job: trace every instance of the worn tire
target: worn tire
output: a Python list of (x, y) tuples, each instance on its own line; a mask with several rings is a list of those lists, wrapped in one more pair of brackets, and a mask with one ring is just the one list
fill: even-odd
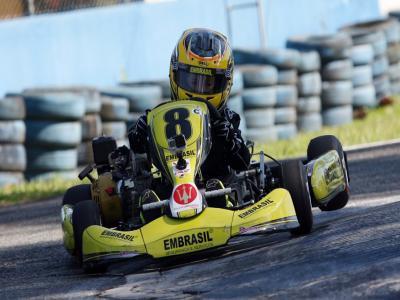
[(228, 108), (229, 108), (235, 112), (239, 114), (242, 114), (243, 112), (243, 100), (241, 95), (237, 95), (235, 96), (231, 96), (228, 100), (227, 104)]
[(100, 114), (103, 121), (124, 121), (128, 119), (129, 109), (129, 103), (127, 99), (126, 98), (108, 97), (105, 96), (101, 97), (101, 110)]
[(85, 141), (90, 140), (96, 137), (101, 135), (102, 131), (102, 124), (100, 116), (97, 114), (88, 114), (90, 115), (85, 115), (81, 122), (82, 128), (82, 140)]
[(314, 96), (310, 96), (312, 97), (303, 97), (298, 99), (297, 107), (297, 111), (299, 114), (312, 113), (317, 112), (318, 114), (321, 110), (321, 101), (320, 97)]
[(242, 72), (238, 69), (237, 68), (234, 72), (233, 76), (233, 80), (231, 89), (230, 94), (231, 97), (235, 96), (241, 93), (244, 87), (243, 80), (243, 76)]
[(309, 73), (306, 73), (299, 76), (299, 80), (297, 85), (298, 89), (298, 92), (300, 96), (312, 96), (316, 95), (317, 96), (321, 94), (322, 86), (322, 82), (321, 77), (319, 72), (313, 72)]
[(310, 132), (320, 130), (322, 127), (322, 117), (320, 113), (305, 113), (307, 114), (302, 114), (298, 115), (297, 120), (297, 126), (299, 131), (306, 132)]
[(102, 95), (120, 98), (125, 98), (129, 100), (129, 111), (134, 112), (143, 112), (147, 109), (151, 109), (161, 103), (162, 95), (162, 90), (160, 86), (154, 85), (143, 85), (139, 86), (122, 86), (100, 90)]
[(351, 103), (350, 105), (338, 106), (323, 110), (322, 114), (323, 124), (323, 125), (330, 126), (337, 126), (351, 123), (353, 120), (353, 109)]
[(388, 75), (391, 82), (396, 81), (398, 81), (400, 78), (400, 62), (389, 66)]
[(48, 120), (80, 120), (85, 113), (85, 101), (83, 97), (79, 95), (71, 93), (28, 93), (23, 93), (26, 106), (27, 114), (28, 119), (43, 119), (43, 115)]
[(321, 66), (321, 60), (318, 52), (316, 51), (309, 51), (307, 52), (300, 52), (300, 59), (299, 63), (298, 70), (301, 73), (316, 72), (314, 71), (319, 72), (319, 70)]
[(372, 108), (377, 106), (376, 96), (375, 94), (375, 90), (374, 85), (370, 84), (368, 85), (362, 86), (354, 88), (353, 93), (353, 106), (358, 107), (368, 107)]
[(259, 87), (257, 88), (252, 88), (244, 89), (242, 95), (244, 109), (263, 108), (272, 107), (276, 104), (277, 100), (277, 94), (276, 87)]
[(25, 170), (27, 162), (26, 155), (26, 151), (24, 145), (18, 144), (0, 144), (0, 171), (12, 171), (21, 172)]
[(372, 67), (369, 65), (359, 65), (361, 66), (356, 66), (353, 68), (353, 72), (352, 81), (354, 87), (357, 87), (370, 84), (374, 81), (373, 80)]
[(90, 164), (94, 163), (93, 153), (92, 142), (90, 141), (84, 141), (86, 142), (82, 142), (78, 147), (78, 165), (83, 165)]
[(5, 186), (12, 185), (16, 185), (20, 184), (24, 182), (24, 174), (21, 172), (6, 172), (0, 171), (0, 188)]
[(124, 139), (127, 135), (127, 126), (125, 122), (116, 121), (114, 122), (103, 122), (102, 125), (102, 133), (107, 136), (111, 136), (118, 140)]
[(353, 87), (351, 81), (335, 81), (333, 82), (323, 82), (322, 87), (322, 91), (321, 98), (323, 107), (331, 107), (341, 105), (347, 105), (352, 103), (352, 97)]
[(5, 98), (1, 99), (0, 100), (0, 120), (22, 120), (24, 119), (26, 114), (25, 105), (23, 98), (19, 96), (6, 96)]
[(265, 65), (248, 65), (239, 67), (242, 73), (243, 79), (243, 83), (245, 88), (259, 87), (275, 85), (278, 80), (278, 73), (277, 69), (273, 66)]
[(286, 107), (290, 106), (291, 107), (296, 106), (298, 97), (297, 89), (295, 85), (279, 85), (276, 87), (277, 93), (277, 99), (276, 106), (279, 107)]
[(73, 170), (77, 168), (77, 149), (50, 150), (43, 148), (36, 148), (30, 147), (27, 152), (28, 163), (27, 170), (30, 171), (62, 171)]
[(278, 85), (296, 85), (297, 83), (298, 78), (297, 75), (297, 70), (295, 69), (289, 69), (287, 70), (278, 70), (278, 82), (277, 80)]
[(374, 52), (373, 47), (369, 44), (362, 44), (360, 45), (355, 45), (352, 47), (351, 58), (352, 61), (354, 66), (365, 65), (371, 64), (373, 60), (374, 56)]
[(376, 96), (378, 99), (378, 100), (382, 98), (390, 95), (391, 91), (391, 85), (390, 81), (389, 76), (385, 75), (384, 75), (374, 78), (374, 80), (373, 84), (375, 88)]
[(266, 128), (247, 128), (246, 133), (246, 139), (249, 140), (263, 143), (275, 141), (278, 139), (277, 132), (276, 128), (273, 126)]
[(74, 233), (75, 246), (78, 259), (81, 264), (82, 262), (82, 238), (84, 230), (90, 226), (95, 225), (101, 225), (100, 211), (98, 206), (95, 201), (89, 199), (77, 203), (74, 207), (72, 217), (72, 221)]
[[(331, 135), (326, 135), (317, 137), (311, 140), (308, 146), (307, 153), (307, 160), (311, 161), (332, 150), (336, 150), (339, 155), (341, 162), (342, 167), (345, 173), (347, 184), (350, 182), (350, 178), (348, 170), (347, 159), (340, 142), (335, 136)], [(339, 209), (344, 207), (347, 203), (350, 197), (350, 193), (348, 189), (337, 195), (335, 201), (331, 201), (325, 206), (318, 207), (323, 211), (330, 211)]]
[(282, 175), (283, 187), (290, 192), (296, 213), (300, 226), (297, 228), (291, 231), (293, 235), (294, 234), (298, 235), (303, 234), (307, 234), (311, 232), (313, 225), (313, 221), (312, 208), (310, 194), (308, 188), (307, 176), (305, 167), (300, 160), (282, 161)]
[(399, 62), (400, 62), (400, 43), (398, 44), (393, 44), (388, 46), (387, 53), (386, 53), (388, 58), (389, 64), (395, 64)]
[(289, 124), (285, 124), (275, 125), (279, 141), (280, 140), (286, 140), (294, 138), (297, 134), (297, 128), (295, 123), (287, 123)]
[(284, 107), (280, 108), (275, 108), (274, 113), (275, 111), (274, 121), (275, 119), (275, 124), (280, 124), (295, 123), (297, 118), (296, 108), (294, 107)]
[(372, 69), (373, 77), (377, 77), (383, 75), (387, 73), (389, 69), (389, 63), (387, 57), (383, 55), (384, 56), (375, 57), (375, 58), (372, 64)]
[(24, 122), (20, 120), (12, 121), (1, 121), (0, 119), (0, 144), (3, 143), (22, 143), (25, 141), (26, 131), (26, 127)]
[(342, 60), (337, 60), (326, 63), (322, 68), (322, 73), (321, 71), (323, 81), (330, 81), (349, 80), (352, 78), (353, 72), (353, 65), (351, 60), (349, 59), (346, 59)]
[(281, 69), (292, 69), (297, 68), (298, 64), (299, 64), (300, 56), (298, 52), (290, 49), (265, 49), (261, 50), (243, 49), (235, 49), (233, 52), (235, 63), (239, 65), (248, 64), (268, 64), (273, 65)]
[(45, 147), (53, 149), (76, 147), (81, 141), (82, 137), (82, 130), (81, 123), (76, 121), (70, 122), (47, 121), (33, 120), (26, 121), (27, 132), (27, 136), (26, 141), (27, 145), (37, 147)]
[(265, 108), (263, 109), (256, 109), (246, 110), (244, 111), (245, 121), (247, 125), (248, 128), (266, 128), (274, 125), (274, 110), (269, 108)]

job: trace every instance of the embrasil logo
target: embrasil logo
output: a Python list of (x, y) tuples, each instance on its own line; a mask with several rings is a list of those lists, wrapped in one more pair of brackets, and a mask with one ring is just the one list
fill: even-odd
[(259, 203), (255, 206), (248, 210), (240, 214), (239, 215), (240, 218), (245, 218), (253, 214), (257, 211), (273, 203), (274, 202), (270, 199), (267, 199)]
[(169, 239), (164, 240), (164, 249), (166, 250), (170, 250), (187, 246), (190, 246), (214, 241), (212, 237), (208, 231), (203, 231), (205, 232), (200, 232), (196, 234), (187, 235), (181, 236), (175, 238)]
[(213, 74), (212, 75), (212, 71), (211, 69), (207, 69), (198, 67), (191, 67), (190, 70), (191, 73), (193, 73), (205, 75), (212, 76)]
[[(195, 151), (193, 150), (182, 151), (183, 157), (194, 156), (196, 155)], [(166, 155), (165, 158), (167, 162), (171, 160), (176, 160), (178, 159), (177, 155)]]
[(111, 231), (107, 230), (104, 230), (101, 234), (101, 236), (106, 237), (112, 237), (120, 239), (129, 241), (133, 241), (134, 237), (134, 236), (118, 232)]

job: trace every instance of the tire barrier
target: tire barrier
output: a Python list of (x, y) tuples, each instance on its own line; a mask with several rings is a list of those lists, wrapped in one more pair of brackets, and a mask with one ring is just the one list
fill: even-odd
[(322, 113), (323, 124), (327, 126), (336, 126), (351, 123), (353, 120), (353, 109), (352, 105), (344, 105), (342, 106), (338, 106), (329, 108), (324, 110)]
[(266, 65), (247, 65), (243, 66), (240, 66), (240, 71), (242, 72), (244, 88), (262, 87), (276, 85), (278, 81), (278, 72), (276, 68), (272, 66)]
[(25, 121), (27, 132), (27, 137), (25, 143), (27, 146), (27, 165), (25, 176), (27, 179), (31, 179), (33, 174), (38, 178), (44, 173), (76, 171), (78, 165), (77, 154), (77, 149), (82, 139), (82, 126), (81, 122), (85, 115), (86, 111), (98, 111), (100, 107), (96, 104), (98, 93), (96, 90), (89, 88), (67, 87), (65, 88), (46, 88), (25, 90), (22, 94), (26, 105), (27, 117)]
[(263, 108), (268, 107), (272, 107), (276, 104), (277, 100), (277, 94), (276, 87), (272, 86), (268, 87), (264, 87), (250, 88), (244, 89), (242, 94), (243, 102), (244, 109)]
[(321, 110), (321, 101), (322, 81), (320, 73), (321, 63), (320, 57), (317, 51), (300, 52), (299, 78), (297, 86), (299, 97), (297, 105), (297, 120), (296, 122), (298, 130), (306, 132), (315, 131), (321, 129), (322, 125), (322, 119), (320, 114)]
[[(374, 56), (372, 63), (373, 83), (375, 89), (376, 101), (372, 107), (376, 107), (383, 98), (392, 94), (391, 83), (395, 84), (398, 80), (396, 75), (397, 71), (395, 66), (400, 60), (399, 48), (400, 38), (400, 26), (398, 21), (394, 18), (385, 18), (387, 19), (372, 20), (372, 21), (355, 24), (341, 28), (342, 31), (346, 31), (351, 34), (354, 44), (359, 45), (371, 45)], [(367, 95), (365, 91), (370, 89), (370, 88), (361, 90), (366, 97), (370, 96), (369, 91)], [(370, 104), (370, 98), (366, 98), (362, 103), (366, 103)], [(387, 81), (386, 76), (389, 76), (389, 82)], [(359, 96), (361, 92), (356, 93)], [(359, 98), (357, 103), (360, 103)]]
[(0, 187), (12, 184), (18, 184), (24, 181), (24, 172), (26, 168), (27, 159), (26, 158), (26, 152), (24, 144), (26, 137), (26, 126), (23, 120), (25, 118), (26, 112), (25, 105), (22, 97), (15, 95), (7, 95), (6, 97), (0, 100)]

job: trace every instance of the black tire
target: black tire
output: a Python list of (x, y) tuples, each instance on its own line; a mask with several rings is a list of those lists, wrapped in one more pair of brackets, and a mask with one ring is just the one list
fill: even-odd
[(80, 202), (76, 203), (72, 216), (72, 222), (74, 231), (75, 249), (79, 262), (82, 263), (82, 236), (85, 229), (92, 225), (100, 225), (101, 223), (100, 218), (100, 214), (98, 205), (92, 200), (85, 200)]
[(89, 184), (81, 184), (69, 188), (65, 193), (63, 197), (62, 204), (63, 205), (67, 205), (65, 204), (71, 205), (75, 205), (79, 202), (92, 199), (91, 189), (91, 185)]
[(292, 234), (297, 235), (307, 234), (311, 232), (313, 224), (313, 220), (311, 200), (310, 195), (308, 190), (308, 186), (306, 170), (304, 166), (300, 160), (293, 160), (289, 161), (284, 161), (282, 164), (282, 169), (283, 187), (288, 190), (292, 198), (296, 213), (300, 226), (297, 228), (291, 231)]
[[(335, 136), (331, 135), (327, 135), (323, 136), (320, 136), (311, 140), (308, 146), (307, 153), (307, 157), (308, 161), (315, 159), (331, 150), (335, 150), (338, 152), (345, 175), (348, 184), (350, 180), (346, 155), (339, 140)], [(328, 211), (337, 210), (343, 208), (347, 203), (349, 199), (350, 195), (349, 189), (347, 189), (335, 197), (334, 201), (331, 200), (326, 206), (320, 206), (319, 208), (323, 211)]]

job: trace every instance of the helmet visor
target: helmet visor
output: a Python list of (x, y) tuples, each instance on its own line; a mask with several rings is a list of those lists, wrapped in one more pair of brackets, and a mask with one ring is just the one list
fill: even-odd
[(200, 94), (215, 94), (220, 93), (224, 91), (227, 85), (228, 81), (225, 74), (220, 74), (214, 69), (208, 69), (193, 67), (189, 68), (180, 68), (175, 72), (176, 82), (178, 86), (189, 92)]

